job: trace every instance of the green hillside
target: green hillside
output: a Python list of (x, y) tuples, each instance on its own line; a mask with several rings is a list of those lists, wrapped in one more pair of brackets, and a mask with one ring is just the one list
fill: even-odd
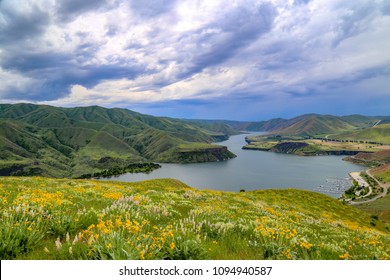
[[(0, 175), (38, 175), (54, 177), (78, 177), (84, 174), (100, 172), (104, 168), (125, 167), (132, 163), (157, 161), (162, 162), (181, 162), (182, 153), (178, 153), (177, 147), (181, 144), (192, 143), (209, 143), (227, 138), (234, 130), (226, 125), (200, 125), (179, 120), (149, 116), (124, 109), (109, 109), (96, 106), (72, 108), (62, 108), (43, 105), (23, 104), (0, 104)], [(194, 161), (214, 161), (218, 159), (206, 156), (193, 158)], [(112, 158), (103, 165), (98, 162), (107, 157)], [(221, 158), (227, 159), (234, 155), (226, 152)], [(184, 162), (190, 162), (187, 157)]]
[(290, 120), (284, 123), (284, 127), (272, 131), (273, 133), (282, 135), (307, 136), (312, 136), (325, 135), (337, 132), (348, 131), (352, 130), (356, 127), (341, 118), (336, 116), (326, 115), (316, 115), (304, 115)]
[(176, 180), (164, 179), (130, 183), (87, 180), (51, 179), (32, 177), (0, 177), (0, 240), (0, 259), (206, 259), (364, 259), (390, 259), (390, 241), (389, 226), (361, 211), (322, 194), (299, 190), (267, 190), (235, 193), (231, 192), (196, 190)]
[(372, 127), (376, 122), (380, 120), (380, 118), (367, 116), (359, 115), (355, 114), (355, 115), (344, 116), (340, 118), (342, 119), (357, 127)]
[(356, 130), (351, 132), (338, 134), (336, 135), (332, 135), (332, 138), (339, 139), (357, 140), (364, 141), (377, 142), (386, 144), (390, 144), (390, 124), (380, 124), (374, 127)]

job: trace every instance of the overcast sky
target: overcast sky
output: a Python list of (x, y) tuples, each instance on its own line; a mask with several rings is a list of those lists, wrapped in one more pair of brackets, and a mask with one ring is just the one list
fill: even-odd
[(390, 115), (390, 0), (244, 0), (240, 1), (154, 0), (0, 0), (0, 103), (32, 102), (66, 107), (95, 105), (125, 108), (152, 115), (192, 118), (249, 120), (263, 120), (275, 117), (291, 117), (305, 113), (315, 113), (344, 115), (356, 113), (371, 115)]

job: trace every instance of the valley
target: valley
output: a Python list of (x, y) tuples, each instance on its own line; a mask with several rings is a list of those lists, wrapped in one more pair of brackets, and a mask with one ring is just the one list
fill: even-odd
[[(372, 204), (377, 205), (376, 200), (380, 200), (387, 196), (390, 183), (389, 173), (390, 167), (390, 127), (388, 117), (370, 118), (356, 115), (338, 118), (338, 117), (325, 118), (325, 116), (315, 115), (311, 115), (304, 119), (299, 117), (289, 121), (288, 127), (278, 127), (274, 130), (264, 135), (246, 137), (247, 144), (242, 149), (256, 150), (305, 156), (338, 155), (346, 156), (344, 160), (365, 166), (371, 168), (363, 172), (353, 172), (352, 179), (354, 179), (353, 185), (345, 193), (342, 197), (343, 200), (354, 205)], [(377, 209), (380, 213), (390, 210), (390, 206)], [(334, 126), (328, 125), (331, 118), (337, 125)]]
[[(0, 253), (1, 259), (88, 260), (115, 259), (241, 259), (292, 260), (390, 259), (389, 177), (390, 155), (389, 117), (337, 116), (311, 114), (293, 118), (254, 122), (219, 120), (188, 120), (149, 116), (124, 109), (109, 109), (97, 106), (66, 108), (29, 104), (0, 104), (0, 238), (2, 242)], [(347, 175), (351, 172), (358, 174), (352, 187)]]

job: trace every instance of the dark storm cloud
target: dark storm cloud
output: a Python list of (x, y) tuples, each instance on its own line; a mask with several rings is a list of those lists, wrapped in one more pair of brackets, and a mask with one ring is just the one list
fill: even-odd
[(17, 11), (8, 6), (4, 2), (0, 2), (0, 44), (4, 46), (6, 45), (17, 44), (17, 43), (27, 39), (33, 39), (43, 33), (50, 21), (50, 17), (49, 14), (39, 8), (39, 7), (32, 5), (27, 12), (23, 12)]
[(47, 69), (39, 74), (33, 76), (40, 81), (40, 82), (25, 90), (11, 91), (3, 96), (4, 98), (13, 99), (27, 99), (36, 101), (55, 100), (69, 94), (71, 86), (77, 84), (82, 85), (87, 88), (90, 88), (96, 85), (103, 80), (126, 78), (132, 79), (138, 75), (139, 69), (135, 70), (116, 65), (104, 65), (97, 67), (69, 67), (65, 70), (51, 70)]
[[(244, 6), (238, 7), (228, 14), (212, 23), (208, 26), (197, 31), (197, 34), (187, 34), (188, 38), (181, 38), (184, 42), (189, 38), (198, 38), (196, 43), (198, 47), (196, 50), (198, 52), (190, 62), (186, 71), (182, 73), (181, 77), (186, 77), (199, 72), (206, 68), (220, 64), (237, 54), (239, 50), (247, 46), (252, 42), (256, 40), (263, 34), (267, 32), (271, 29), (273, 21), (276, 15), (275, 7), (270, 4), (264, 3), (259, 7), (253, 8)], [(207, 29), (217, 29), (218, 33), (206, 33)]]
[(10, 50), (0, 57), (0, 62), (3, 69), (16, 71), (34, 75), (39, 75), (41, 71), (48, 72), (58, 69), (65, 69), (72, 66), (71, 60), (72, 58), (70, 54), (58, 53), (32, 53), (25, 51), (24, 53), (19, 50), (13, 52), (13, 50)]
[(16, 53), (14, 54), (10, 53), (4, 56), (0, 61), (3, 69), (23, 73), (27, 76), (31, 77), (38, 81), (34, 86), (30, 88), (25, 92), (21, 91), (15, 92), (9, 91), (4, 97), (11, 99), (25, 98), (27, 97), (33, 100), (39, 101), (46, 100), (52, 100), (63, 97), (68, 94), (72, 85), (80, 84), (88, 88), (93, 87), (103, 80), (126, 78), (132, 79), (144, 71), (138, 66), (128, 67), (120, 64), (106, 65), (79, 65), (71, 54), (57, 53)]

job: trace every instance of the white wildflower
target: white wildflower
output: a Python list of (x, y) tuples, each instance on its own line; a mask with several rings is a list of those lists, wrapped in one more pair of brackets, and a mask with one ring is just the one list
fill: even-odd
[(57, 238), (57, 241), (56, 239), (55, 243), (57, 250), (60, 250), (62, 246), (60, 239), (61, 238)]

